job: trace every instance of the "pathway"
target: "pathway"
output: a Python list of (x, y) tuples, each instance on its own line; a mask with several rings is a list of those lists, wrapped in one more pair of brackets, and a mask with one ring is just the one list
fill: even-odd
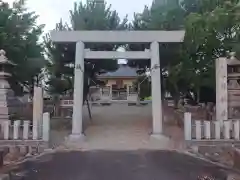
[(199, 177), (207, 176), (214, 177), (214, 180), (225, 180), (228, 175), (228, 171), (216, 166), (194, 158), (189, 156), (169, 151), (88, 151), (84, 152), (72, 152), (58, 153), (44, 156), (35, 161), (29, 161), (22, 164), (13, 171), (12, 172), (13, 177), (12, 180), (20, 179), (20, 175), (25, 180), (199, 180)]
[[(28, 161), (19, 165), (11, 172), (12, 176), (12, 180), (17, 180), (21, 179), (28, 180), (118, 180), (202, 180), (204, 176), (213, 177), (205, 180), (226, 180), (230, 172), (217, 166), (170, 149), (175, 149), (179, 150), (182, 140), (182, 133), (175, 127), (165, 125), (164, 129), (164, 133), (172, 137), (172, 139), (164, 140), (155, 140), (150, 138), (151, 128), (151, 105), (141, 107), (121, 105), (113, 105), (104, 107), (93, 107), (93, 121), (89, 122), (86, 110), (84, 114), (84, 124), (88, 126), (86, 133), (86, 141), (78, 144), (77, 143), (78, 151), (58, 152), (52, 154), (44, 155), (32, 161)], [(60, 131), (52, 132), (52, 142), (56, 142), (60, 143), (64, 136), (68, 134), (70, 129), (67, 131)], [(67, 122), (68, 127), (72, 127)]]
[[(149, 149), (177, 149), (182, 148), (182, 132), (179, 132), (179, 128), (164, 126), (165, 134), (177, 138), (175, 141), (167, 139), (156, 140), (156, 139), (150, 137), (152, 127), (151, 104), (144, 106), (129, 106), (126, 104), (113, 104), (110, 106), (93, 106), (92, 111), (93, 120), (90, 123), (86, 109), (84, 111), (84, 125), (88, 127), (85, 132), (86, 138), (85, 142), (77, 144), (77, 148), (92, 150), (126, 150)], [(67, 132), (59, 132), (54, 131), (54, 138), (59, 140), (59, 138), (67, 135)], [(58, 135), (62, 133), (61, 136)]]

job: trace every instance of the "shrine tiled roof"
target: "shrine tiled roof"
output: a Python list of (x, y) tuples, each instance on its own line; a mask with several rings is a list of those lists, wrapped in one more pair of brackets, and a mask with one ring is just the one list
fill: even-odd
[(113, 72), (109, 72), (99, 75), (100, 78), (109, 77), (137, 77), (136, 69), (134, 68), (132, 68), (126, 65), (120, 65), (118, 69), (117, 70)]

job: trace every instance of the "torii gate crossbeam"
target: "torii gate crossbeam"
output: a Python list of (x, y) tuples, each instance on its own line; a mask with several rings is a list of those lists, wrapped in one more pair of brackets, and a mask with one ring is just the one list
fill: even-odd
[[(63, 43), (64, 42), (76, 43), (76, 48), (75, 67), (74, 74), (75, 72), (74, 89), (74, 99), (73, 114), (72, 133), (70, 136), (70, 140), (79, 140), (83, 137), (82, 130), (82, 115), (83, 93), (84, 60), (86, 58), (101, 59), (105, 58), (110, 59), (126, 58), (127, 59), (150, 59), (151, 61), (152, 72), (151, 76), (152, 86), (152, 98), (153, 136), (162, 136), (162, 118), (163, 120), (162, 111), (161, 82), (160, 56), (159, 51), (159, 43), (173, 43), (171, 42), (179, 43), (183, 41), (184, 36), (185, 32), (183, 31), (51, 31), (51, 38), (53, 42)], [(150, 50), (141, 51), (135, 52), (118, 52), (110, 51), (106, 52), (102, 51), (93, 51), (84, 48), (84, 43), (112, 43), (116, 44), (123, 43), (151, 43)]]

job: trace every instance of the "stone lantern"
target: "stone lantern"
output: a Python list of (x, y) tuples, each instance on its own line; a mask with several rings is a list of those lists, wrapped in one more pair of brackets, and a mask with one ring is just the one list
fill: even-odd
[(12, 76), (11, 75), (10, 71), (11, 69), (15, 64), (14, 64), (6, 58), (5, 54), (6, 54), (4, 50), (0, 50), (0, 122), (4, 120), (9, 120), (10, 108), (9, 108), (14, 100), (14, 92), (12, 91), (8, 82), (8, 78)]
[(229, 119), (233, 119), (240, 118), (240, 61), (238, 60), (233, 56), (227, 61), (228, 65), (228, 87), (228, 115)]

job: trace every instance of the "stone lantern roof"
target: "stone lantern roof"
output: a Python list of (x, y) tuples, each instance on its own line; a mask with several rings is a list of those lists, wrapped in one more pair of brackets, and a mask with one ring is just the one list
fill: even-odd
[(236, 59), (238, 58), (232, 57), (229, 59), (228, 58), (228, 62), (227, 60), (228, 65), (233, 66), (239, 66), (240, 64), (240, 60)]
[(7, 64), (15, 66), (13, 65), (17, 65), (15, 64), (6, 58), (8, 57), (4, 56), (6, 55), (6, 52), (4, 50), (0, 50), (0, 64), (6, 64), (7, 66)]
[(238, 59), (234, 58), (235, 59), (229, 59), (227, 63), (228, 63), (228, 65), (232, 66), (236, 66), (240, 65), (240, 61)]
[(240, 62), (236, 57), (234, 52), (231, 52), (230, 54), (230, 58), (227, 59), (227, 65), (228, 65), (230, 69), (233, 69), (229, 71), (228, 72), (228, 77), (231, 78), (239, 78), (240, 76)]
[(7, 76), (9, 77), (12, 75), (8, 72), (4, 71), (4, 68), (4, 67), (9, 66), (13, 66), (17, 65), (15, 64), (6, 58), (8, 57), (4, 56), (6, 55), (6, 52), (4, 50), (0, 50), (0, 65), (1, 67), (2, 65), (3, 69), (0, 70), (0, 78), (7, 77)]

